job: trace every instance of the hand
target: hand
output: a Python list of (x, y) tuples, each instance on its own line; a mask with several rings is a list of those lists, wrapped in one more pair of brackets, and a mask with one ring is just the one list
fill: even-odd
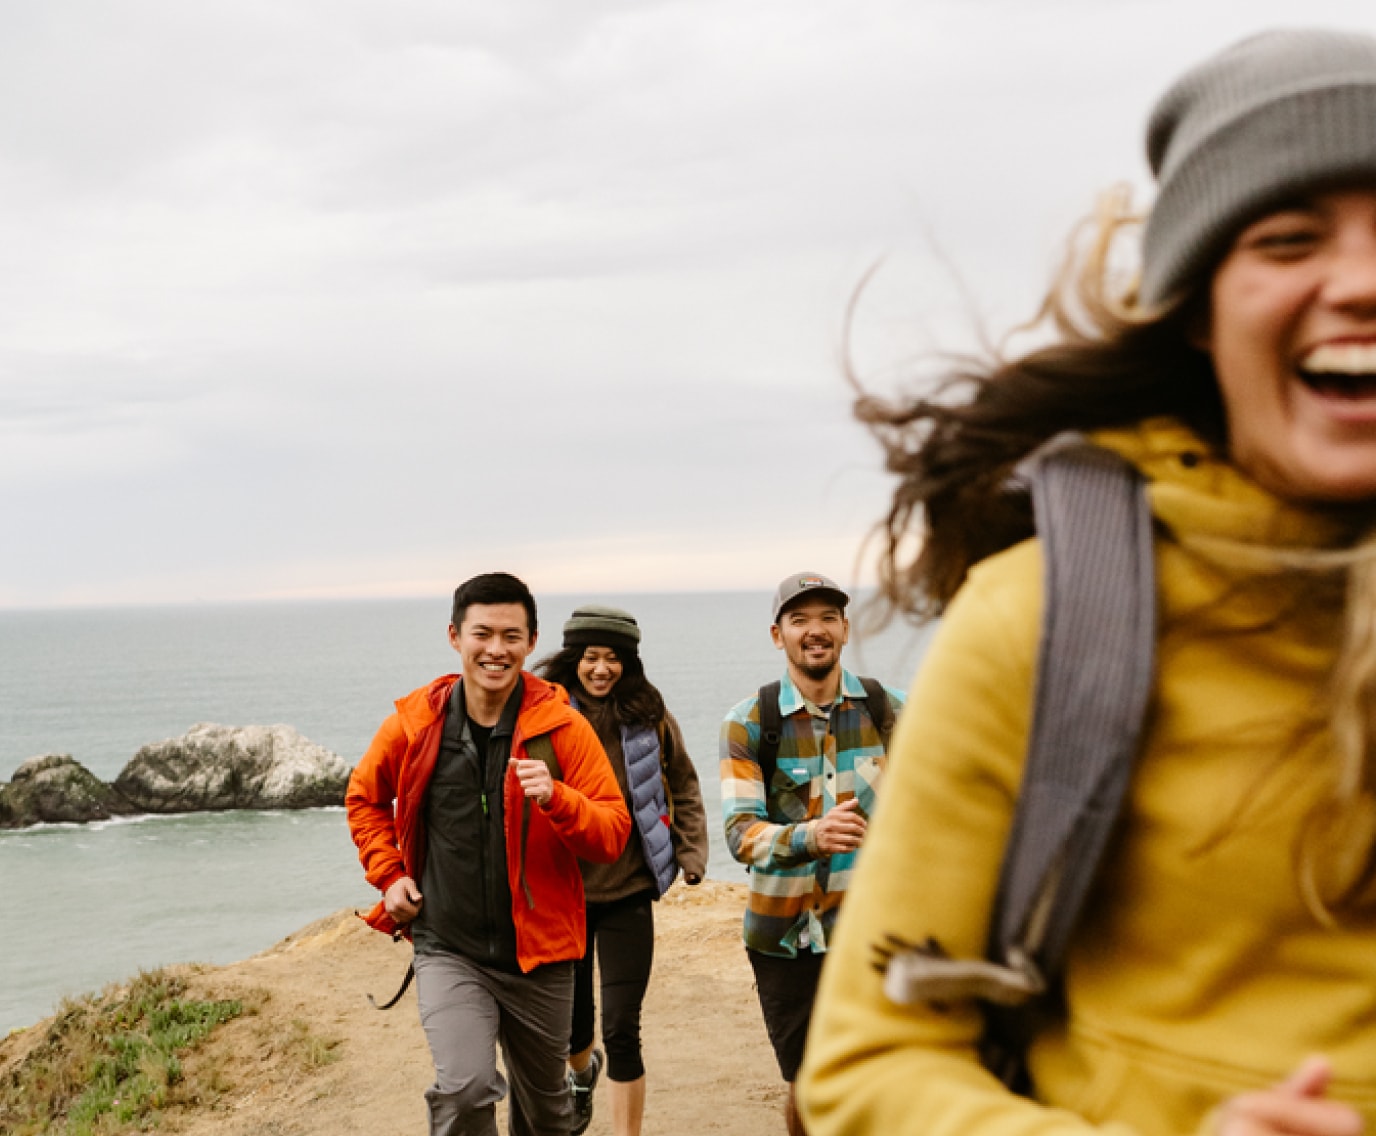
[(867, 826), (866, 818), (859, 812), (858, 799), (852, 798), (837, 805), (816, 821), (816, 845), (823, 854), (834, 854), (850, 852), (860, 848)]
[(513, 757), (509, 763), (509, 767), (519, 781), (523, 794), (541, 807), (546, 807), (552, 798), (554, 784), (549, 770), (544, 762), (533, 760), (519, 760)]
[(387, 913), (398, 925), (409, 924), (419, 914), (423, 898), (413, 879), (408, 876), (403, 876), (388, 887), (383, 897), (384, 906)]
[(1227, 1101), (1220, 1112), (1217, 1127), (1218, 1136), (1360, 1136), (1366, 1130), (1361, 1115), (1354, 1109), (1342, 1103), (1323, 1099), (1332, 1076), (1332, 1067), (1325, 1057), (1310, 1057), (1285, 1081), (1271, 1089), (1241, 1094)]

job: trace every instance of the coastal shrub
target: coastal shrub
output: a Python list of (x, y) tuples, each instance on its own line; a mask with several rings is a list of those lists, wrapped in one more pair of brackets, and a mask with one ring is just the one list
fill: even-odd
[(341, 1055), (339, 1039), (321, 1037), (312, 1033), (307, 1023), (299, 1019), (293, 1019), (283, 1046), (284, 1052), (308, 1071), (316, 1070), (338, 1061)]
[(0, 1084), (0, 1131), (20, 1136), (59, 1132), (71, 1136), (96, 1136), (149, 1120), (168, 1102), (170, 1092), (182, 1078), (181, 1055), (196, 1046), (215, 1027), (244, 1011), (238, 1000), (202, 1001), (185, 999), (186, 981), (163, 970), (143, 972), (126, 987), (111, 986), (100, 994), (64, 1000), (44, 1035)]

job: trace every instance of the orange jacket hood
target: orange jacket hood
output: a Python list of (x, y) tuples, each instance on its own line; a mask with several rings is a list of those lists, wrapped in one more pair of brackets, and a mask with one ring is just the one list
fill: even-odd
[[(548, 682), (528, 672), (521, 672), (524, 683), (522, 700), (518, 715), (518, 732), (525, 738), (549, 732), (564, 724), (576, 713), (570, 705), (567, 693), (562, 686)], [(444, 718), (454, 685), (463, 681), (461, 675), (449, 674), (440, 677), (408, 694), (394, 703), (397, 714), (409, 738), (414, 738)]]

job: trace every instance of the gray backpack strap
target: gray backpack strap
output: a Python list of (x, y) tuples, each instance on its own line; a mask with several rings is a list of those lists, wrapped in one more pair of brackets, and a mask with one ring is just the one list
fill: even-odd
[[(1016, 813), (1005, 853), (991, 927), (990, 958), (1039, 978), (1044, 989), (1056, 985), (1064, 956), (1126, 797), (1153, 687), (1156, 638), (1156, 602), (1152, 520), (1143, 479), (1135, 468), (1110, 451), (1083, 445), (1054, 451), (1037, 461), (1031, 477), (1037, 528), (1044, 552), (1045, 615), (1039, 649), (1031, 735)], [(1011, 1084), (1022, 1077), (1021, 1058), (1032, 1027), (1033, 1007), (993, 1011), (989, 1056), (1004, 1066), (993, 1070)]]
[(1154, 680), (1156, 613), (1152, 520), (1142, 477), (1135, 468), (1111, 452), (1083, 444), (1049, 451), (1029, 471), (1037, 529), (1043, 548), (1045, 602), (1029, 740), (1023, 779), (996, 893), (986, 960), (948, 959), (935, 943), (920, 945), (895, 942), (879, 952), (888, 995), (897, 1003), (973, 998), (983, 1001), (987, 1025), (982, 1051), (985, 1063), (1011, 1087), (1026, 1088), (1023, 1053), (1060, 974), (1067, 944), (1083, 908), (1129, 786)]

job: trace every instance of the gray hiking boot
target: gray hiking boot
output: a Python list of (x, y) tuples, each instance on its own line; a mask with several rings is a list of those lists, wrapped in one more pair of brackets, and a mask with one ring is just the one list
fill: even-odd
[(569, 1092), (572, 1100), (574, 1117), (573, 1124), (570, 1130), (572, 1136), (581, 1136), (590, 1125), (593, 1112), (593, 1094), (603, 1066), (603, 1055), (601, 1050), (593, 1050), (589, 1064), (581, 1074), (576, 1074), (570, 1068), (567, 1079)]

